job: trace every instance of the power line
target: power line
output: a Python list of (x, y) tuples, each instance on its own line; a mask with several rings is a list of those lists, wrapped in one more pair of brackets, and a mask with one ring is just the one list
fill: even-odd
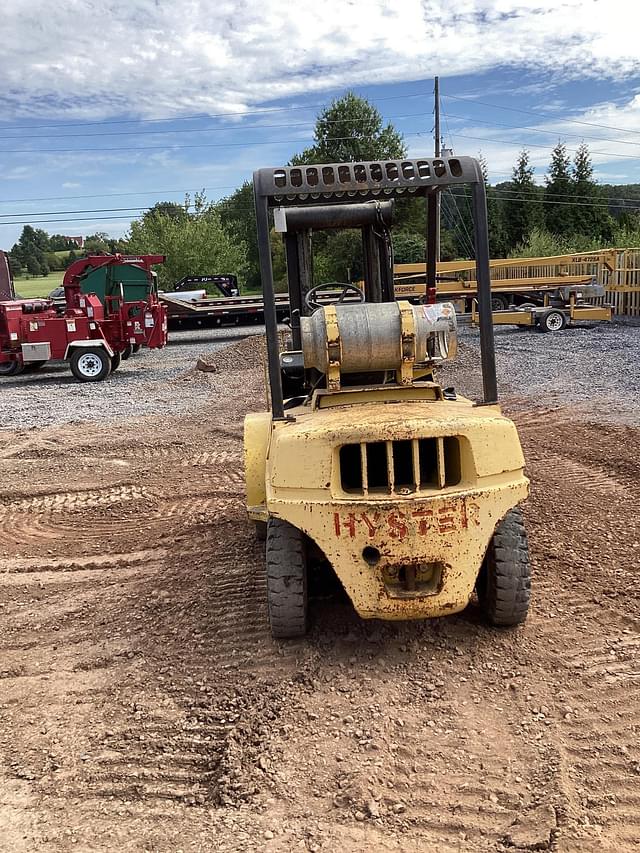
[[(498, 139), (487, 137), (476, 137), (463, 134), (456, 132), (455, 137), (488, 143), (492, 142), (502, 145), (506, 145), (522, 149), (528, 149), (532, 147), (537, 148), (542, 148), (548, 151), (548, 145), (537, 144), (528, 142), (524, 143), (520, 142), (510, 142), (506, 140)], [(619, 153), (593, 150), (589, 152), (592, 155), (599, 155), (607, 157), (616, 157), (634, 160), (640, 159), (640, 155), (634, 155)], [(576, 153), (577, 149), (573, 148), (567, 148), (567, 152)]]
[(451, 211), (447, 208), (443, 206), (443, 214), (445, 221), (445, 226), (458, 238), (459, 244), (465, 252), (467, 252), (470, 258), (474, 258), (474, 252), (473, 247), (470, 247), (466, 239), (457, 222), (453, 217)]
[[(131, 124), (165, 123), (182, 121), (205, 120), (214, 118), (237, 117), (243, 117), (249, 115), (263, 115), (273, 113), (323, 108), (327, 106), (327, 101), (303, 105), (291, 105), (279, 107), (267, 107), (250, 110), (232, 111), (217, 113), (204, 113), (192, 115), (160, 118), (138, 119), (99, 120), (73, 123), (64, 123), (37, 125), (7, 125), (2, 129), (15, 130), (53, 129), (92, 126)], [(429, 92), (420, 92), (392, 96), (388, 96), (376, 99), (376, 103), (393, 100), (404, 100), (429, 96)]]
[[(108, 147), (40, 149), (0, 149), (0, 154), (43, 154), (101, 152), (144, 151), (152, 150), (171, 151), (190, 149), (229, 148), (251, 148), (257, 146), (269, 146), (297, 144), (311, 137), (302, 137), (297, 139), (256, 141), (249, 143), (199, 143), (183, 145), (176, 145), (172, 143), (156, 146), (128, 146)], [(513, 142), (489, 137), (477, 137), (455, 132), (455, 137), (488, 143), (495, 143), (520, 148), (542, 148), (548, 151), (548, 146), (543, 144)], [(589, 154), (610, 157), (615, 157), (636, 160), (640, 159), (640, 155), (631, 155), (616, 152), (598, 151), (593, 150)], [(374, 138), (370, 136), (347, 136), (343, 137), (333, 137), (332, 141), (354, 143)], [(425, 131), (404, 132), (403, 137), (421, 137), (427, 135)], [(568, 152), (575, 153), (578, 149), (572, 148), (567, 148)]]
[(184, 194), (193, 192), (210, 191), (225, 189), (238, 189), (237, 185), (222, 185), (210, 187), (204, 187), (170, 190), (146, 190), (134, 192), (107, 193), (97, 194), (90, 194), (67, 196), (39, 197), (33, 197), (13, 199), (0, 199), (0, 204), (17, 203), (24, 203), (38, 201), (57, 201), (96, 198), (121, 197), (128, 196), (172, 194)]
[[(49, 216), (71, 214), (88, 214), (99, 213), (122, 212), (139, 212), (148, 210), (148, 207), (137, 207), (135, 208), (105, 208), (57, 211), (49, 211), (35, 212), (32, 214), (26, 213), (0, 214), (0, 220), (10, 217), (27, 216), (31, 215), (36, 216)], [(11, 224), (5, 222), (0, 224)]]
[[(256, 129), (257, 130), (280, 128), (315, 127), (315, 119), (304, 122), (293, 122), (273, 124), (258, 124), (224, 127), (190, 128), (182, 128), (162, 130), (142, 130), (138, 129), (127, 131), (117, 131), (102, 133), (50, 134), (25, 136), (25, 134), (0, 136), (0, 140), (29, 138), (36, 139), (56, 138), (61, 139), (81, 137), (98, 137), (132, 135), (160, 135), (184, 133), (201, 133), (234, 132)], [(387, 116), (387, 120), (394, 120), (418, 117), (425, 117), (426, 112)], [(350, 118), (348, 123), (361, 124), (370, 122), (370, 118), (354, 119)], [(344, 119), (324, 120), (326, 124), (339, 124), (344, 123)]]
[[(42, 154), (98, 152), (142, 151), (153, 150), (172, 151), (185, 149), (204, 148), (251, 148), (255, 146), (268, 146), (297, 144), (312, 137), (307, 136), (296, 139), (256, 141), (249, 143), (205, 143), (182, 145), (177, 145), (170, 143), (158, 146), (129, 146), (102, 148), (98, 147), (84, 148), (54, 149), (0, 149), (0, 154), (16, 154), (33, 153)], [(346, 136), (344, 137), (332, 137), (332, 141), (351, 142), (359, 142), (374, 139), (374, 136)], [(402, 136), (424, 136), (424, 131), (405, 133)]]
[[(458, 217), (464, 231), (465, 242), (470, 251), (470, 256), (472, 259), (475, 255), (474, 248), (474, 244), (468, 229), (463, 215), (459, 208), (455, 194), (454, 194), (449, 187), (446, 191), (447, 196), (452, 198)], [(468, 197), (465, 195), (468, 205)]]
[[(49, 223), (53, 224), (76, 221), (83, 222), (89, 219), (99, 222), (124, 219), (120, 216), (103, 216), (96, 220), (91, 214), (111, 210), (124, 212), (128, 211), (145, 213), (148, 208), (118, 208), (114, 209), (100, 209), (81, 211), (38, 212), (31, 214), (9, 214), (9, 216), (29, 216), (26, 220), (0, 220), (0, 225), (24, 225)], [(543, 204), (554, 204), (567, 206), (604, 208), (608, 209), (610, 205), (605, 202), (584, 202), (560, 201), (553, 199), (537, 198), (530, 195), (528, 201)], [(459, 189), (454, 194), (449, 188), (448, 192), (454, 200), (454, 205), (464, 227), (469, 245), (474, 245), (461, 212), (457, 205), (456, 196), (463, 197), (468, 200), (472, 197)], [(516, 201), (522, 197), (520, 191), (491, 188), (493, 192), (498, 194), (497, 201)], [(51, 215), (61, 216), (67, 213), (82, 213), (88, 214), (80, 218), (51, 219), (33, 218)], [(241, 212), (252, 212), (255, 208), (248, 206), (233, 206), (234, 210)], [(637, 204), (627, 205), (625, 209), (629, 211), (640, 210), (640, 199), (636, 199)], [(214, 210), (230, 206), (229, 202), (213, 202)], [(131, 221), (136, 221), (142, 217), (131, 217)], [(192, 217), (206, 215), (190, 213)]]
[[(525, 200), (535, 203), (565, 205), (579, 207), (593, 207), (609, 209), (610, 205), (604, 202), (600, 203), (596, 202), (591, 203), (585, 202), (559, 201), (554, 199), (542, 198), (536, 198), (532, 196)], [(520, 197), (517, 191), (512, 191), (508, 194), (498, 191), (503, 197), (497, 200), (516, 200)], [(625, 206), (625, 210), (640, 210), (640, 204), (635, 206), (629, 205)]]
[[(238, 184), (179, 189), (151, 189), (136, 191), (109, 193), (101, 193), (74, 195), (41, 197), (33, 197), (6, 199), (0, 199), (0, 204), (27, 203), (45, 201), (63, 201), (68, 200), (72, 201), (84, 199), (125, 197), (151, 195), (155, 196), (192, 193), (203, 191), (207, 192), (227, 189), (238, 190)], [(623, 202), (640, 202), (640, 197), (607, 196), (610, 203)], [(592, 196), (582, 195), (576, 195), (572, 193), (565, 196), (569, 198), (592, 198)], [(492, 189), (498, 188), (492, 185)]]
[[(444, 94), (442, 97), (468, 103), (472, 103), (501, 110), (533, 115), (557, 121), (559, 116), (542, 112), (493, 104), (468, 97)], [(627, 133), (633, 132), (628, 129), (602, 124), (582, 121), (577, 119), (564, 118), (562, 120), (569, 123)]]
[[(525, 200), (532, 203), (565, 205), (579, 207), (593, 207), (608, 208), (611, 206), (604, 202), (600, 203), (596, 202), (592, 203), (584, 202), (558, 201), (553, 199), (541, 198), (536, 198), (532, 196)], [(492, 188), (494, 192), (502, 194), (502, 198), (499, 197), (495, 200), (502, 201), (515, 201), (521, 199), (519, 191), (505, 191)], [(636, 199), (637, 205), (631, 205), (625, 206), (625, 210), (640, 210), (640, 199)], [(472, 197), (468, 194), (462, 192), (460, 194), (468, 198)]]
[(529, 126), (516, 126), (504, 123), (475, 118), (468, 116), (461, 116), (454, 114), (448, 114), (453, 118), (485, 124), (492, 126), (501, 127), (517, 130), (522, 130), (549, 135), (555, 135), (564, 138), (568, 137), (582, 139), (588, 139), (598, 141), (610, 142), (614, 144), (619, 144), (630, 145), (640, 147), (640, 143), (627, 140), (623, 140), (601, 137), (587, 136), (576, 134), (567, 133), (555, 129), (551, 130), (544, 130)]

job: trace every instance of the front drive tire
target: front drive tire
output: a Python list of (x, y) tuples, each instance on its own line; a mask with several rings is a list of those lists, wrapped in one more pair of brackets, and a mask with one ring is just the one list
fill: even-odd
[(95, 382), (104, 380), (111, 373), (111, 359), (107, 351), (101, 347), (80, 347), (75, 349), (70, 359), (70, 367), (72, 372), (76, 379), (83, 382)]
[(307, 551), (305, 535), (295, 527), (284, 521), (276, 518), (270, 518), (267, 527), (266, 550), (267, 586), (268, 609), (271, 632), (274, 638), (288, 638), (301, 637), (306, 634), (308, 624), (307, 561)]
[(476, 585), (479, 603), (484, 614), (490, 623), (496, 626), (515, 626), (525, 621), (528, 613), (530, 597), (531, 575), (527, 534), (520, 508), (514, 508), (507, 513), (497, 526), (488, 548)]

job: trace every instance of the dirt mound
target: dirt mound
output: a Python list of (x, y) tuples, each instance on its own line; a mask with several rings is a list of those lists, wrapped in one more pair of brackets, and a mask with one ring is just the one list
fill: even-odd
[(266, 338), (264, 334), (252, 334), (244, 339), (214, 351), (200, 355), (199, 360), (218, 371), (228, 371), (249, 370), (262, 367), (266, 359)]

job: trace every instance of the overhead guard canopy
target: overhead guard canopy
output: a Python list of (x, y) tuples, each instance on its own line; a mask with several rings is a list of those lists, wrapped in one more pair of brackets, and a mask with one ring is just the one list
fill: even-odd
[(297, 166), (290, 166), (279, 168), (263, 168), (254, 172), (254, 185), (256, 194), (267, 198), (269, 206), (292, 204), (299, 204), (301, 200), (321, 203), (329, 200), (333, 203), (390, 197), (414, 193), (424, 195), (434, 188), (456, 184), (471, 184), (483, 182), (483, 176), (477, 160), (470, 157), (453, 157), (449, 158), (427, 158)]

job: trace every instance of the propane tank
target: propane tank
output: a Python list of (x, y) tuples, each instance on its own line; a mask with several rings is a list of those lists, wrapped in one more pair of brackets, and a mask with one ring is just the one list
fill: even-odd
[[(390, 370), (399, 370), (411, 351), (413, 364), (426, 364), (444, 360), (455, 352), (456, 316), (454, 307), (450, 302), (416, 306), (403, 301), (387, 303), (340, 304), (321, 307), (309, 317), (301, 317), (302, 348), (305, 368), (313, 368), (327, 374), (330, 362), (338, 364), (340, 372), (351, 373)], [(414, 335), (414, 347), (407, 338)]]

